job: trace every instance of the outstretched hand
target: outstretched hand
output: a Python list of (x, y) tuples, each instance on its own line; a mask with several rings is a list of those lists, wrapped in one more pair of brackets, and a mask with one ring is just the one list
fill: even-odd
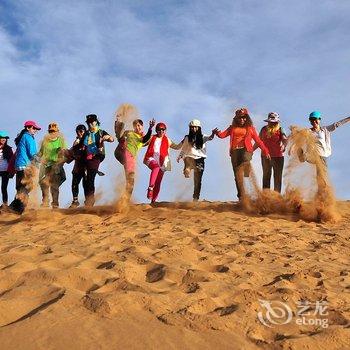
[(150, 119), (149, 126), (151, 128), (153, 128), (156, 122), (154, 118), (153, 117), (151, 121)]
[(114, 141), (113, 137), (112, 137), (109, 135), (104, 135), (102, 138), (102, 142), (106, 141), (109, 142), (113, 142)]
[(212, 135), (217, 135), (219, 131), (219, 130), (217, 127), (212, 130)]

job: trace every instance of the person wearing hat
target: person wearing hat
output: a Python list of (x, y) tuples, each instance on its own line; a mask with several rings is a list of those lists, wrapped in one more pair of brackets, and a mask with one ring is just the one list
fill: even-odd
[(13, 156), (13, 152), (11, 147), (7, 144), (9, 137), (6, 131), (0, 131), (0, 174), (1, 182), (2, 204), (0, 208), (6, 208), (8, 205), (8, 192), (7, 190), (10, 177), (9, 169), (9, 165), (11, 160)]
[(66, 179), (66, 177), (63, 165), (65, 161), (64, 154), (67, 147), (63, 136), (60, 132), (57, 122), (53, 122), (48, 125), (48, 132), (45, 136), (41, 144), (39, 155), (41, 159), (41, 163), (39, 175), (39, 182), (42, 193), (42, 207), (49, 207), (49, 193), (51, 193), (52, 200), (51, 205), (53, 209), (59, 208), (59, 188)]
[(100, 128), (100, 123), (96, 114), (90, 114), (86, 116), (86, 122), (88, 126), (88, 129), (83, 138), (82, 142), (84, 146), (85, 158), (86, 175), (85, 188), (84, 190), (85, 194), (85, 206), (93, 206), (95, 202), (94, 194), (95, 192), (95, 178), (99, 171), (100, 163), (104, 160), (105, 156), (105, 151), (104, 142), (113, 142), (114, 138), (105, 131)]
[[(263, 189), (270, 189), (271, 176), (273, 169), (274, 186), (274, 190), (280, 193), (282, 185), (282, 178), (284, 163), (284, 153), (287, 142), (287, 137), (280, 124), (280, 118), (279, 114), (275, 112), (268, 113), (268, 118), (264, 120), (268, 124), (260, 130), (259, 136), (269, 151), (271, 158), (267, 159), (262, 152), (261, 156), (263, 175)], [(254, 145), (253, 149), (255, 150), (258, 146)]]
[(178, 163), (182, 158), (184, 161), (184, 168), (183, 172), (185, 177), (189, 179), (192, 168), (194, 172), (194, 184), (193, 201), (198, 201), (200, 196), (202, 178), (205, 166), (206, 152), (206, 142), (211, 141), (214, 137), (218, 129), (213, 129), (211, 135), (203, 135), (201, 127), (201, 122), (197, 119), (193, 119), (189, 124), (189, 133), (184, 138), (181, 142), (182, 146), (181, 151), (177, 159)]
[(133, 126), (133, 130), (124, 130), (124, 123), (120, 120), (117, 119), (115, 122), (115, 133), (119, 143), (115, 151), (115, 156), (118, 161), (124, 166), (125, 177), (126, 181), (126, 196), (129, 200), (132, 194), (134, 186), (136, 166), (136, 161), (137, 155), (141, 148), (147, 144), (150, 139), (152, 135), (152, 130), (155, 124), (155, 120), (153, 119), (149, 122), (149, 126), (148, 130), (146, 134), (144, 134), (143, 129), (143, 121), (140, 119), (135, 119), (132, 124)]
[(158, 197), (160, 190), (160, 188), (164, 173), (171, 170), (171, 165), (169, 155), (169, 148), (176, 149), (180, 149), (183, 143), (175, 144), (166, 134), (166, 130), (167, 128), (165, 123), (161, 122), (156, 125), (156, 134), (151, 137), (144, 159), (144, 163), (151, 171), (150, 177), (149, 186), (147, 190), (147, 198), (151, 200), (151, 203), (155, 203)]
[(269, 151), (262, 141), (259, 137), (247, 110), (246, 108), (242, 108), (235, 111), (235, 115), (230, 126), (225, 131), (217, 131), (216, 134), (219, 138), (225, 138), (230, 136), (230, 144), (229, 153), (231, 158), (231, 162), (234, 174), (237, 191), (237, 198), (242, 199), (244, 195), (243, 170), (244, 170), (245, 174), (249, 176), (250, 168), (250, 162), (252, 158), (253, 150), (252, 140), (254, 140), (263, 153), (266, 158), (270, 159)]
[(331, 143), (331, 139), (330, 134), (334, 131), (340, 126), (344, 125), (350, 121), (350, 117), (345, 118), (327, 126), (321, 126), (321, 113), (318, 111), (312, 111), (309, 116), (309, 121), (311, 125), (310, 130), (314, 136), (316, 141), (316, 148), (319, 155), (325, 164), (327, 159), (332, 153)]
[(29, 167), (33, 161), (37, 161), (37, 148), (34, 136), (41, 129), (35, 121), (30, 120), (25, 122), (24, 127), (15, 139), (16, 151), (15, 161), (16, 179), (16, 196), (13, 202), (9, 206), (11, 210), (19, 214), (22, 214), (27, 204), (30, 190), (32, 187), (32, 180)]

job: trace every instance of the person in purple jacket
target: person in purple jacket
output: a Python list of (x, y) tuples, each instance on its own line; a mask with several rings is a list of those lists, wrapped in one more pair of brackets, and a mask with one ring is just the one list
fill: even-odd
[(13, 152), (11, 147), (7, 143), (9, 138), (8, 134), (4, 131), (0, 131), (0, 173), (1, 183), (2, 201), (3, 203), (0, 208), (5, 209), (8, 204), (8, 193), (7, 189), (10, 176), (8, 169), (9, 169), (9, 162), (13, 156)]

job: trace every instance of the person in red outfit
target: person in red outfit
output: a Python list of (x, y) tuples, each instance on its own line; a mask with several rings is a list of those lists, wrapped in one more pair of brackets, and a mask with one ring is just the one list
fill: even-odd
[[(263, 188), (269, 189), (271, 180), (272, 170), (273, 169), (274, 186), (274, 190), (280, 193), (282, 185), (282, 178), (284, 162), (284, 152), (286, 145), (287, 141), (287, 137), (280, 124), (280, 118), (278, 113), (272, 112), (268, 114), (268, 118), (264, 120), (268, 124), (262, 128), (259, 134), (260, 138), (264, 143), (268, 149), (271, 157), (271, 159), (267, 159), (262, 153), (261, 155), (263, 174)], [(254, 149), (256, 149), (258, 145), (254, 145)]]
[(262, 151), (266, 158), (270, 159), (269, 151), (262, 141), (259, 137), (247, 110), (246, 108), (241, 108), (235, 112), (235, 115), (230, 126), (226, 130), (217, 132), (216, 135), (220, 138), (225, 138), (230, 136), (230, 146), (229, 153), (231, 158), (231, 162), (234, 174), (237, 191), (237, 197), (241, 200), (244, 194), (243, 177), (243, 170), (245, 170), (245, 176), (250, 171), (250, 162), (252, 158), (253, 150), (252, 140), (254, 140)]
[(144, 160), (144, 164), (150, 168), (151, 172), (148, 190), (147, 191), (147, 198), (151, 200), (151, 203), (153, 203), (157, 200), (160, 190), (162, 179), (165, 171), (170, 171), (171, 167), (169, 155), (169, 148), (180, 149), (183, 143), (175, 144), (166, 134), (166, 126), (163, 122), (156, 124), (156, 134), (151, 137), (148, 144), (148, 148), (145, 155)]

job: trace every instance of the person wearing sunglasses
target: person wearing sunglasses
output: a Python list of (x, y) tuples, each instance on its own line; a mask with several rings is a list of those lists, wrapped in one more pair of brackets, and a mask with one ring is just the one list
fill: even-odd
[[(261, 157), (263, 176), (263, 189), (270, 189), (270, 183), (273, 169), (274, 191), (281, 193), (283, 168), (284, 166), (284, 153), (287, 142), (287, 137), (281, 126), (279, 113), (274, 112), (268, 113), (268, 118), (264, 120), (267, 124), (260, 130), (259, 136), (268, 149), (271, 157), (271, 159), (267, 159), (262, 153)], [(254, 151), (258, 147), (256, 143), (253, 148)]]
[(206, 143), (214, 138), (215, 134), (218, 130), (213, 128), (211, 135), (203, 135), (201, 127), (201, 122), (197, 119), (193, 119), (189, 124), (189, 133), (184, 138), (182, 142), (182, 146), (181, 151), (177, 159), (178, 163), (182, 158), (184, 162), (184, 168), (183, 172), (185, 177), (189, 179), (191, 171), (192, 169), (194, 173), (194, 184), (193, 201), (198, 201), (200, 196), (203, 172), (204, 172), (206, 155)]
[(225, 131), (217, 131), (216, 134), (219, 138), (225, 138), (230, 136), (230, 148), (229, 153), (234, 174), (237, 192), (237, 197), (241, 200), (244, 194), (243, 171), (245, 176), (249, 176), (250, 170), (250, 162), (252, 158), (253, 150), (252, 140), (254, 140), (259, 148), (261, 149), (263, 154), (268, 160), (271, 159), (269, 151), (263, 142), (259, 137), (248, 112), (247, 108), (242, 108), (235, 111), (235, 115), (230, 126)]
[(321, 126), (321, 113), (318, 111), (312, 111), (309, 116), (309, 121), (311, 125), (310, 130), (314, 136), (316, 140), (316, 148), (318, 153), (325, 165), (327, 164), (326, 159), (330, 156), (332, 152), (331, 143), (331, 139), (330, 134), (337, 128), (349, 122), (350, 121), (350, 117), (345, 118), (327, 126)]
[(156, 134), (152, 136), (149, 142), (147, 150), (144, 159), (144, 164), (149, 167), (151, 171), (149, 183), (149, 186), (147, 190), (147, 197), (153, 204), (157, 200), (160, 190), (161, 182), (163, 178), (164, 173), (171, 170), (171, 165), (169, 155), (169, 148), (176, 149), (180, 149), (183, 143), (175, 144), (166, 134), (166, 124), (161, 122), (156, 125)]
[(64, 153), (67, 148), (65, 140), (62, 134), (60, 133), (58, 123), (53, 122), (48, 125), (48, 132), (45, 136), (41, 144), (39, 155), (41, 159), (41, 164), (39, 174), (39, 182), (42, 193), (42, 202), (41, 206), (45, 208), (49, 207), (49, 193), (51, 193), (52, 200), (51, 205), (53, 209), (59, 208), (59, 188), (66, 179), (66, 175), (63, 166), (65, 160)]

